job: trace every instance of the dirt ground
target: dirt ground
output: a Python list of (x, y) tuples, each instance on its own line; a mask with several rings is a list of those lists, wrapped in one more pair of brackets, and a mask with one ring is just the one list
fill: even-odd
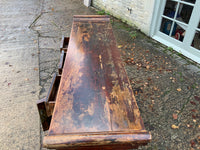
[(132, 86), (146, 129), (150, 131), (152, 135), (152, 142), (144, 147), (140, 147), (140, 149), (155, 150), (185, 150), (200, 149), (200, 72), (199, 65), (182, 56), (171, 49), (149, 38), (139, 31), (127, 25), (122, 23), (118, 20), (114, 19), (112, 22), (114, 31), (118, 44), (118, 48), (120, 49), (127, 73), (131, 82)]

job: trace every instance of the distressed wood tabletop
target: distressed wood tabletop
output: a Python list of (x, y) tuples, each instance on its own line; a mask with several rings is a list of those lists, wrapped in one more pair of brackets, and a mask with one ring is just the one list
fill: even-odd
[(48, 135), (44, 137), (43, 145), (48, 148), (65, 149), (87, 149), (91, 148), (102, 149), (120, 149), (137, 148), (138, 146), (147, 144), (151, 139), (150, 133), (145, 130), (136, 101), (134, 97), (128, 77), (123, 65), (117, 45), (114, 37), (110, 20), (108, 16), (97, 16), (74, 16), (68, 49), (64, 65), (52, 119)]

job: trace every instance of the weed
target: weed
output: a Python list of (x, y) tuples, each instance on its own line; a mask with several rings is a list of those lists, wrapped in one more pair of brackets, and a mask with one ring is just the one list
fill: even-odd
[(110, 15), (110, 13), (108, 12), (106, 12), (106, 15)]
[(192, 86), (193, 89), (195, 89), (197, 85), (196, 84), (195, 82)]
[(136, 31), (132, 31), (128, 34), (132, 37), (131, 38), (135, 39), (137, 35), (137, 32)]
[(113, 24), (114, 23), (113, 19), (110, 19), (110, 23)]
[(167, 47), (167, 51), (168, 50), (171, 52), (173, 52), (173, 48), (171, 47)]
[(182, 82), (185, 80), (181, 77), (180, 80)]
[(182, 83), (184, 80), (182, 73), (183, 72), (179, 72), (180, 78), (179, 79)]
[(101, 15), (105, 15), (105, 10), (101, 10), (96, 12), (98, 13), (96, 14)]

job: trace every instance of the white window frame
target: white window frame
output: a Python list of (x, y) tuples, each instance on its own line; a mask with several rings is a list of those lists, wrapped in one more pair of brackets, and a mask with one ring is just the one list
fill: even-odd
[[(195, 61), (199, 63), (200, 63), (200, 50), (196, 49), (195, 48), (191, 46), (195, 33), (196, 30), (199, 31), (199, 29), (197, 29), (198, 24), (200, 20), (200, 12), (199, 14), (200, 6), (200, 0), (196, 0), (196, 3), (194, 4), (189, 4), (193, 6), (193, 12), (192, 12), (190, 20), (187, 26), (188, 26), (186, 30), (190, 32), (186, 32), (183, 42), (177, 40), (161, 32), (160, 31), (160, 27), (162, 19), (165, 6), (167, 0), (156, 0), (155, 2), (153, 16), (154, 16), (152, 20), (151, 25), (150, 36), (154, 39), (168, 46), (169, 47), (171, 47), (178, 52)], [(187, 24), (180, 22), (179, 21), (180, 24), (185, 25)], [(181, 1), (181, 3), (183, 3), (188, 4), (188, 3), (186, 2)], [(181, 0), (179, 0), (172, 0), (177, 2)], [(175, 20), (171, 18), (169, 18), (172, 20)], [(166, 16), (163, 17), (167, 18)]]

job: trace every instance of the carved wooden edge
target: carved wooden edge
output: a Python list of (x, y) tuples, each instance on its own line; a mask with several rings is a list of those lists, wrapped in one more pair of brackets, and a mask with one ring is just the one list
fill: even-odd
[(60, 47), (60, 51), (61, 53), (63, 49), (64, 50), (66, 54), (68, 48), (69, 40), (71, 38), (67, 37), (62, 36)]
[[(59, 86), (61, 76), (56, 74), (57, 73), (55, 73), (52, 80), (49, 91), (48, 92), (47, 97), (39, 100), (37, 101), (37, 105), (39, 113), (42, 126), (44, 131), (48, 130), (50, 125), (52, 113), (53, 113), (55, 102), (56, 96), (57, 94), (58, 87), (56, 87), (54, 86), (58, 86), (55, 84), (59, 84), (57, 85)], [(57, 88), (56, 90), (55, 88), (56, 88)]]
[(74, 15), (73, 18), (74, 23), (75, 22), (79, 21), (77, 22), (91, 22), (89, 21), (96, 22), (109, 22), (110, 21), (110, 17), (107, 15)]
[(145, 130), (131, 130), (133, 131), (116, 132), (112, 131), (108, 132), (83, 133), (58, 135), (55, 135), (45, 136), (43, 142), (43, 147), (47, 148), (58, 149), (68, 148), (89, 147), (98, 146), (102, 147), (117, 145), (128, 145), (133, 148), (137, 148), (139, 144), (140, 145), (145, 145), (151, 141), (151, 134), (149, 133)]
[(74, 15), (73, 18), (110, 18), (109, 15)]

